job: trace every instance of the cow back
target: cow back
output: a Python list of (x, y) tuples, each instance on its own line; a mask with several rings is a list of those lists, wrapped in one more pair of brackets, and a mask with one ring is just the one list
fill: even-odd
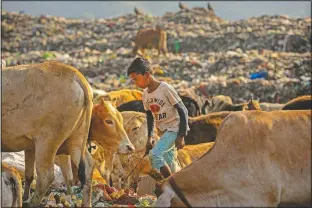
[(304, 110), (311, 109), (312, 105), (312, 96), (310, 95), (306, 95), (308, 96), (301, 96), (294, 99), (285, 104), (285, 106), (281, 109), (284, 110)]

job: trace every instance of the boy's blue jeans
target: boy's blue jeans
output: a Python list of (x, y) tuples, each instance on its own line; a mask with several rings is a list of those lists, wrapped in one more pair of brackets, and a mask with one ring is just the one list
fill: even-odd
[[(167, 131), (166, 131), (157, 142), (150, 152), (149, 151), (149, 156), (152, 167), (158, 170), (166, 164), (166, 162), (169, 167), (175, 162), (175, 159), (177, 155), (177, 150), (175, 146), (175, 142), (178, 134), (177, 132)], [(175, 172), (174, 170), (171, 171)]]

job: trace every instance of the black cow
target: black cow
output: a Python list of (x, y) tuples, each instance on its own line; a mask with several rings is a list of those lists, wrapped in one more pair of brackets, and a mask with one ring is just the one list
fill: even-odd
[(310, 95), (304, 95), (306, 96), (301, 96), (294, 99), (285, 104), (282, 110), (306, 110), (311, 109), (312, 105), (312, 99), (311, 101), (312, 96)]
[(129, 101), (131, 102), (124, 103), (117, 107), (117, 109), (119, 112), (126, 111), (134, 111), (141, 112), (145, 113), (144, 106), (142, 100), (135, 100), (133, 101)]

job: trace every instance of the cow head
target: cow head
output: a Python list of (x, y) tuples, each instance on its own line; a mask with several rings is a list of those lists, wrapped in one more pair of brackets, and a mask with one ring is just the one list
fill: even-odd
[(252, 97), (248, 103), (247, 104), (245, 108), (244, 106), (244, 110), (261, 110), (261, 108), (259, 104), (258, 100), (254, 100)]
[(208, 98), (207, 102), (208, 112), (217, 112), (222, 111), (222, 106), (227, 105), (231, 105), (232, 103), (233, 105), (232, 100), (229, 96), (220, 95), (215, 96), (210, 98)]
[(126, 132), (131, 139), (130, 140), (133, 144), (137, 150), (144, 148), (147, 141), (147, 122), (145, 114), (143, 113), (131, 111), (123, 111), (125, 112), (121, 112), (121, 114), (123, 118), (123, 122), (124, 128)]
[(103, 147), (118, 151), (120, 153), (126, 154), (129, 153), (134, 152), (135, 149), (133, 145), (130, 141), (124, 129), (123, 124), (123, 119), (119, 111), (118, 112), (113, 101), (106, 101), (102, 98), (100, 103), (94, 106), (92, 114), (91, 131), (91, 139), (96, 141)]
[[(143, 156), (145, 152), (145, 147), (147, 140), (148, 135), (147, 126), (147, 120), (145, 114), (140, 112), (129, 111), (121, 112), (124, 120), (123, 121), (124, 127), (126, 132), (131, 139), (130, 140), (133, 144), (136, 149), (136, 153), (125, 155), (119, 155), (120, 160), (122, 167), (126, 170), (127, 174), (132, 171), (135, 166), (138, 162)], [(139, 180), (139, 175), (140, 171), (147, 173), (149, 172), (151, 167), (147, 156), (140, 163), (136, 170), (130, 176), (127, 181), (123, 181), (123, 188), (129, 187), (133, 184), (137, 184)], [(153, 136), (153, 140), (159, 140), (155, 129)]]

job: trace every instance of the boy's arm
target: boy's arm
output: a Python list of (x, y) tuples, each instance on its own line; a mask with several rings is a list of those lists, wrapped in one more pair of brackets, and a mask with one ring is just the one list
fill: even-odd
[(174, 106), (177, 109), (180, 119), (178, 134), (177, 138), (175, 142), (175, 147), (176, 145), (177, 149), (182, 149), (184, 146), (185, 145), (184, 140), (184, 136), (186, 136), (187, 130), (187, 122), (188, 122), (187, 118), (188, 114), (187, 110), (182, 102), (182, 101), (178, 94), (171, 85), (168, 85), (168, 87), (166, 91), (165, 90), (165, 94), (170, 104)]
[(174, 105), (174, 106), (177, 110), (180, 117), (180, 121), (179, 126), (178, 136), (182, 137), (186, 136), (187, 130), (187, 120), (186, 116), (187, 114), (186, 110), (187, 110), (183, 105), (182, 101), (180, 101), (180, 102)]
[(151, 111), (149, 110), (147, 111), (146, 112), (147, 121), (148, 135), (148, 140), (151, 140), (152, 136), (153, 136), (154, 122), (153, 116)]
[(153, 116), (151, 111), (148, 105), (145, 101), (146, 100), (145, 97), (145, 91), (144, 91), (142, 96), (142, 100), (144, 108), (146, 115), (147, 120), (148, 136), (148, 141), (151, 140), (152, 135), (153, 137), (154, 121)]
[(148, 154), (149, 150), (151, 150), (153, 148), (153, 144), (152, 140), (154, 125), (154, 121), (152, 113), (150, 110), (147, 110), (146, 113), (147, 121), (148, 135), (148, 139), (146, 145), (146, 150), (145, 154)]

